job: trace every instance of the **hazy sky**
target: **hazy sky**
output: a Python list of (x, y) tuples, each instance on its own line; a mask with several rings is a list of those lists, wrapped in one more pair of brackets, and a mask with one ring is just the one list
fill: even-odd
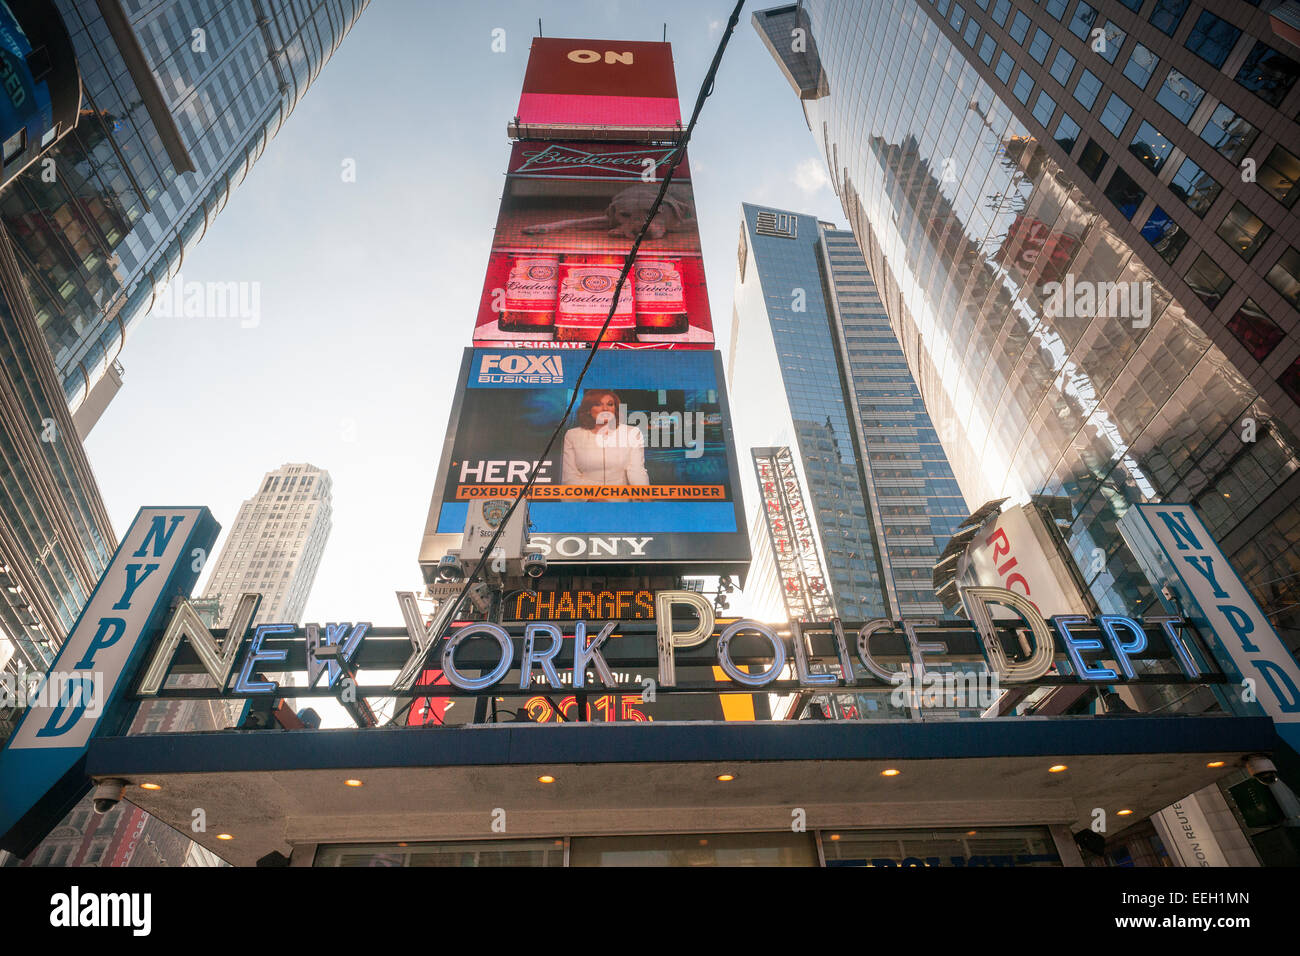
[[(334, 482), (334, 524), (303, 620), (401, 624), (393, 591), (421, 589), (417, 557), (463, 348), (469, 346), (509, 153), (505, 124), (515, 111), (527, 56), (539, 15), (546, 36), (659, 41), (667, 21), (684, 117), (688, 115), (732, 4), (722, 2), (476, 2), (375, 0), (180, 271), (185, 281), (260, 283), (259, 320), (147, 317), (124, 348), (125, 384), (85, 443), (119, 537), (141, 505), (208, 505), (226, 532), (264, 473), (286, 462), (309, 462), (330, 471)], [(744, 11), (689, 149), (718, 348), (727, 351), (742, 201), (792, 208), (842, 224), (844, 219), (795, 95), (759, 40), (749, 16), (767, 2)], [(505, 29), (506, 52), (491, 52), (493, 28)], [(355, 161), (355, 183), (341, 176), (346, 160)]]

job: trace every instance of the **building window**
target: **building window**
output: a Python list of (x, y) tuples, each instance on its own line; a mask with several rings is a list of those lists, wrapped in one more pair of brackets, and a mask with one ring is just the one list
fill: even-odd
[(1033, 79), (1022, 69), (1018, 75), (1013, 89), (1013, 93), (1022, 104), (1027, 104), (1029, 96), (1032, 91), (1034, 84)]
[(1154, 8), (1148, 16), (1148, 21), (1167, 35), (1173, 36), (1189, 4), (1189, 0), (1156, 0)]
[(1122, 132), (1125, 125), (1132, 113), (1132, 109), (1116, 94), (1112, 94), (1101, 114), (1100, 121), (1110, 132), (1118, 138)]
[(1117, 167), (1103, 193), (1111, 200), (1126, 219), (1131, 219), (1138, 207), (1145, 198), (1145, 191), (1121, 168)]
[(1115, 24), (1108, 20), (1104, 25), (1099, 44), (1100, 49), (1095, 50), (1101, 57), (1110, 63), (1114, 63), (1128, 35)]
[(1200, 136), (1205, 141), (1231, 162), (1235, 163), (1245, 156), (1256, 137), (1258, 131), (1226, 105), (1220, 104), (1215, 109)]
[(1037, 29), (1033, 40), (1028, 48), (1028, 52), (1035, 60), (1041, 64), (1045, 62), (1046, 57), (1051, 45), (1051, 39), (1049, 34), (1040, 28)]
[(1081, 129), (1079, 125), (1067, 114), (1063, 113), (1053, 136), (1055, 140), (1067, 154), (1072, 151)]
[(1047, 0), (1045, 7), (1048, 13), (1055, 19), (1060, 21), (1065, 13), (1067, 3), (1066, 0)]
[(974, 47), (977, 38), (979, 33), (979, 22), (973, 18), (968, 21), (963, 34), (963, 37), (968, 46)]
[(1056, 107), (1055, 101), (1044, 91), (1041, 90), (1033, 110), (1033, 114), (1035, 118), (1045, 129), (1049, 127), (1049, 124)]
[(1093, 25), (1097, 18), (1097, 11), (1081, 0), (1076, 6), (1070, 22), (1068, 26), (1070, 31), (1077, 36), (1080, 40), (1087, 41)]
[(1022, 45), (1031, 22), (1028, 16), (1021, 11), (1017, 11), (1008, 32), (1017, 43)]
[(1185, 276), (1185, 280), (1193, 292), (1211, 309), (1215, 308), (1221, 300), (1223, 295), (1232, 286), (1232, 281), (1205, 253), (1198, 256)]
[(1285, 206), (1292, 206), (1300, 189), (1297, 184), (1300, 179), (1300, 159), (1280, 145), (1277, 144), (1257, 170), (1257, 184)]
[(1149, 50), (1140, 44), (1136, 44), (1123, 71), (1124, 75), (1140, 89), (1145, 89), (1159, 62), (1158, 58)]
[(1300, 405), (1300, 357), (1277, 379), (1278, 383), (1294, 402)]
[(1185, 159), (1170, 183), (1169, 188), (1175, 195), (1179, 196), (1198, 217), (1204, 217), (1221, 191), (1221, 185), (1190, 159)]
[(1172, 265), (1188, 240), (1187, 234), (1161, 207), (1157, 206), (1141, 230), (1143, 236), (1166, 262)]
[(1163, 167), (1173, 147), (1171, 142), (1153, 126), (1146, 121), (1142, 121), (1130, 145), (1130, 152), (1152, 171), (1157, 172)]
[(1089, 70), (1084, 68), (1077, 82), (1073, 95), (1086, 109), (1090, 110), (1095, 102), (1102, 85), (1098, 77)]
[(1014, 62), (1009, 54), (1004, 51), (1000, 53), (997, 65), (995, 68), (995, 73), (1004, 84), (1008, 82), (1014, 67)]
[(1215, 232), (1247, 261), (1250, 261), (1262, 245), (1272, 233), (1271, 229), (1242, 203), (1236, 202)]
[(1063, 88), (1067, 88), (1070, 75), (1076, 62), (1075, 58), (1063, 47), (1059, 47), (1050, 70), (1051, 74)]
[(1239, 28), (1207, 11), (1202, 12), (1185, 41), (1185, 47), (1217, 69), (1223, 65), (1242, 32)]
[(1204, 95), (1205, 91), (1177, 70), (1171, 69), (1155, 98), (1157, 102), (1185, 124), (1189, 120)]
[(1263, 361), (1284, 337), (1283, 331), (1266, 316), (1264, 312), (1253, 299), (1247, 298), (1226, 325), (1237, 339), (1257, 361)]
[(992, 19), (1000, 26), (1004, 26), (1011, 7), (1009, 0), (995, 0), (994, 6), (991, 15)]
[(1077, 162), (1080, 168), (1092, 181), (1096, 181), (1108, 158), (1108, 154), (1093, 140), (1089, 138)]
[(1294, 84), (1300, 72), (1300, 66), (1293, 60), (1262, 42), (1257, 42), (1235, 77), (1235, 81), (1274, 107), (1278, 106)]
[(960, 5), (955, 4), (949, 17), (949, 22), (954, 30), (959, 30), (966, 14), (964, 10)]
[(987, 65), (991, 65), (994, 53), (996, 52), (996, 44), (992, 38), (986, 33), (982, 39), (979, 51), (979, 55), (981, 59)]
[(1289, 247), (1281, 256), (1278, 261), (1266, 276), (1267, 281), (1294, 307), (1300, 308), (1300, 252), (1294, 247)]

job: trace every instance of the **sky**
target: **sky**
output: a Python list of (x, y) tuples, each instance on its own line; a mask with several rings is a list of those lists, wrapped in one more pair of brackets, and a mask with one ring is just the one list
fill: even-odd
[[(538, 16), (546, 36), (659, 41), (667, 23), (684, 117), (688, 117), (732, 6), (722, 2), (482, 2), (379, 0), (372, 3), (181, 269), (184, 282), (246, 282), (257, 317), (145, 317), (123, 350), (124, 385), (84, 443), (118, 536), (143, 505), (207, 505), (226, 532), (264, 473), (290, 461), (326, 468), (333, 478), (334, 522), (302, 622), (353, 621), (400, 625), (394, 592), (423, 588), (417, 560), (463, 349), (469, 347), (509, 154), (506, 124), (514, 113)], [(788, 208), (843, 225), (844, 218), (798, 100), (754, 30), (745, 7), (689, 149), (716, 339), (726, 357), (743, 201)], [(496, 29), (504, 30), (505, 51), (492, 52)]]

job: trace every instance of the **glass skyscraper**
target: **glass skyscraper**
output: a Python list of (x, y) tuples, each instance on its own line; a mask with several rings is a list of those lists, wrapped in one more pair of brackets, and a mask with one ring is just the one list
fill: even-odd
[(1193, 501), (1291, 648), (1300, 646), (1300, 313), (1300, 223), (1295, 215), (1300, 67), (1256, 4), (1210, 5), (1181, 0), (879, 0), (870, 4), (812, 0), (755, 14), (755, 24), (798, 96), (969, 507), (994, 499), (1042, 494), (1067, 496), (1074, 506), (1069, 543), (1095, 597), (1106, 611), (1140, 611), (1155, 599), (1118, 533), (1117, 521), (1136, 501)]
[(53, 4), (66, 25), (81, 79), (82, 99), (78, 122), (0, 192), (0, 532), (0, 666), (44, 670), (106, 564), (116, 541), (80, 439), (121, 380), (117, 360), (127, 336), (151, 307), (156, 293), (178, 271), (184, 252), (202, 237), (367, 5), (362, 0), (57, 0)]
[[(831, 613), (856, 622), (878, 617), (942, 616), (942, 607), (934, 597), (930, 569), (966, 510), (853, 235), (799, 213), (744, 204), (729, 367), (737, 442), (743, 460), (754, 450), (790, 449), (799, 488), (832, 600)], [(756, 568), (767, 569), (773, 548), (783, 547), (757, 517), (753, 524)], [(759, 573), (746, 595), (770, 613), (774, 602), (755, 591), (756, 586), (790, 588), (779, 574)], [(761, 514), (765, 495), (746, 492)], [(796, 547), (799, 528), (790, 529)]]

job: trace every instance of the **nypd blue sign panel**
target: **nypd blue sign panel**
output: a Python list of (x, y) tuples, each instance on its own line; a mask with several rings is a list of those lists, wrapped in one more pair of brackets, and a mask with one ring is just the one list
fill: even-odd
[(1294, 749), (1300, 750), (1300, 668), (1190, 504), (1144, 504), (1134, 507), (1181, 582), (1182, 590), (1197, 606), (1185, 609), (1189, 618), (1213, 631), (1218, 646), (1229, 659), (1223, 662), (1225, 670), (1234, 665), (1244, 683), (1249, 681), (1260, 706), (1274, 721), (1279, 734)]
[(124, 694), (145, 653), (146, 638), (162, 627), (174, 598), (189, 595), (220, 528), (206, 507), (142, 508), (137, 515), (56, 658), (34, 700), (0, 756), (0, 847), (24, 856), (31, 850), (89, 788), (82, 769), (88, 742), (98, 732), (117, 733), (129, 707)]

